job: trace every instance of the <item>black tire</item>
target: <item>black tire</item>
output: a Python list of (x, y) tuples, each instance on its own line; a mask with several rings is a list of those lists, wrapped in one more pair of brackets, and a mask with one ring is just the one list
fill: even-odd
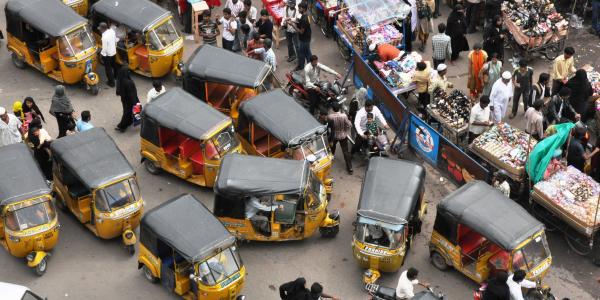
[(319, 16), (320, 12), (318, 8), (316, 6), (316, 0), (314, 0), (313, 3), (310, 8), (310, 12), (309, 16), (311, 19), (312, 23), (313, 23), (316, 25), (320, 25), (320, 20)]
[(339, 224), (338, 226), (328, 227), (320, 227), (319, 230), (320, 233), (323, 238), (333, 238), (338, 234), (339, 230)]
[(161, 169), (160, 166), (157, 165), (157, 162), (155, 162), (149, 159), (146, 159), (144, 162), (145, 167), (148, 172), (154, 175), (160, 174), (161, 173)]
[(135, 254), (135, 245), (126, 245), (126, 249), (129, 255), (132, 256)]
[(63, 198), (60, 195), (59, 197), (59, 193), (54, 192), (55, 203), (56, 207), (57, 207), (62, 211), (67, 211), (67, 207), (65, 203), (64, 202)]
[(549, 60), (553, 60), (562, 53), (564, 46), (563, 42), (560, 42), (560, 43), (549, 47), (545, 49), (544, 53), (543, 53), (545, 57)]
[(145, 278), (152, 283), (156, 283), (158, 280), (158, 278), (154, 277), (152, 273), (145, 263), (142, 268), (144, 275)]
[(590, 254), (592, 250), (587, 244), (587, 239), (585, 239), (580, 235), (579, 234), (573, 235), (569, 231), (565, 231), (564, 236), (566, 241), (568, 245), (571, 250), (579, 255), (584, 256), (586, 256)]
[(350, 51), (344, 42), (342, 38), (338, 36), (336, 40), (338, 47), (338, 49), (342, 58), (347, 61), (349, 61), (351, 57), (351, 55)]
[(36, 275), (40, 276), (44, 275), (47, 269), (47, 257), (44, 257), (40, 262), (35, 268)]
[(25, 62), (17, 53), (13, 52), (11, 54), (11, 58), (13, 63), (16, 67), (20, 69), (24, 69), (26, 65)]
[(431, 263), (438, 269), (443, 271), (448, 269), (448, 264), (447, 264), (445, 259), (441, 254), (436, 251), (433, 251), (430, 258)]
[(90, 90), (91, 94), (95, 96), (96, 94), (97, 96), (99, 92), (99, 88), (97, 84), (95, 85), (90, 86)]

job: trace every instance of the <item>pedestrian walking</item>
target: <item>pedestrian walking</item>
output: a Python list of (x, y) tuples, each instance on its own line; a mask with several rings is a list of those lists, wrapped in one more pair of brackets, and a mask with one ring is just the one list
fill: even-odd
[(22, 109), (23, 114), (28, 115), (26, 114), (31, 114), (31, 119), (36, 119), (34, 118), (39, 117), (44, 123), (46, 122), (44, 116), (32, 97), (28, 96), (26, 96), (23, 102)]
[(309, 295), (309, 291), (306, 287), (306, 281), (304, 277), (299, 277), (293, 281), (282, 284), (279, 288), (280, 299), (285, 300), (306, 299)]
[(531, 106), (530, 98), (531, 92), (531, 88), (533, 84), (533, 69), (528, 66), (527, 62), (522, 58), (519, 62), (519, 67), (513, 73), (513, 78), (514, 92), (513, 97), (512, 112), (510, 116), (510, 119), (514, 118), (518, 112), (519, 102), (522, 97), (523, 100), (524, 108), (524, 112), (527, 111), (528, 107)]
[(452, 55), (452, 51), (451, 38), (445, 34), (446, 29), (446, 25), (444, 23), (440, 23), (438, 26), (439, 33), (432, 37), (432, 58), (435, 69), (438, 65), (444, 63), (447, 58), (450, 59)]
[(152, 82), (153, 87), (148, 91), (147, 96), (147, 102), (145, 103), (149, 103), (155, 99), (162, 94), (166, 92), (166, 89), (160, 80), (153, 80), (153, 84)]
[(483, 49), (488, 53), (496, 53), (498, 60), (503, 61), (504, 49), (504, 43), (505, 35), (502, 30), (502, 17), (498, 15), (494, 18), (491, 26), (485, 31), (483, 38)]
[(489, 96), (491, 92), (493, 86), (496, 81), (501, 77), (502, 63), (498, 58), (497, 53), (491, 53), (491, 59), (487, 62), (486, 62), (481, 70), (481, 78), (484, 85), (482, 93), (484, 95)]
[[(571, 91), (571, 95), (569, 99), (570, 104), (575, 110), (579, 114), (585, 116), (588, 109), (588, 103), (594, 92), (590, 83), (587, 76), (587, 72), (581, 68), (575, 72), (575, 76), (567, 81), (566, 85)], [(594, 106), (595, 109), (595, 103)]]
[(133, 124), (133, 108), (139, 101), (136, 86), (134, 82), (130, 76), (130, 71), (127, 66), (123, 66), (119, 71), (117, 79), (117, 83), (116, 94), (120, 97), (122, 105), (123, 110), (121, 119), (115, 129), (120, 132), (124, 132), (129, 126)]
[(101, 34), (102, 49), (100, 54), (105, 68), (105, 72), (107, 77), (107, 85), (111, 87), (115, 87), (115, 77), (117, 73), (117, 65), (115, 57), (116, 55), (116, 48), (117, 40), (115, 31), (111, 28), (104, 22), (101, 22), (98, 27)]
[(464, 10), (463, 5), (457, 4), (449, 16), (447, 20), (447, 34), (451, 39), (451, 61), (455, 61), (459, 56), (460, 52), (469, 50), (469, 45), (465, 35), (467, 31), (467, 24), (465, 18)]
[(0, 107), (0, 147), (22, 142), (22, 122), (13, 114), (9, 114), (4, 107)]
[(574, 56), (575, 52), (574, 48), (570, 47), (565, 47), (563, 54), (559, 56), (554, 59), (552, 68), (550, 73), (552, 78), (552, 95), (556, 95), (562, 88), (567, 82), (569, 78), (572, 74), (576, 72), (573, 55)]
[(281, 22), (285, 28), (286, 33), (286, 37), (288, 52), (288, 57), (287, 62), (291, 62), (296, 59), (298, 50), (297, 51), (298, 41), (298, 35), (295, 29), (291, 24), (296, 22), (299, 17), (299, 13), (296, 4), (296, 0), (287, 0), (284, 15)]
[(220, 20), (221, 25), (223, 26), (222, 41), (222, 47), (227, 50), (233, 51), (235, 36), (237, 28), (237, 23), (235, 19), (232, 15), (230, 9), (226, 7), (223, 10), (223, 15)]
[(53, 179), (52, 170), (51, 151), (49, 147), (52, 139), (47, 131), (43, 128), (41, 120), (42, 119), (36, 118), (30, 122), (27, 137), (27, 144), (33, 152), (35, 158), (47, 181)]
[(508, 104), (513, 96), (513, 85), (511, 79), (512, 77), (510, 71), (505, 71), (500, 79), (495, 82), (493, 86), (491, 91), (490, 98), (495, 123), (500, 123), (504, 117), (507, 110)]
[(427, 42), (429, 35), (432, 31), (433, 24), (431, 19), (432, 13), (435, 9), (435, 4), (434, 0), (417, 0), (417, 10), (419, 22), (418, 25), (418, 37), (421, 43), (420, 50), (422, 52), (424, 52)]
[(308, 20), (307, 2), (302, 2), (298, 5), (298, 9), (301, 16), (296, 24), (293, 24), (294, 28), (298, 34), (298, 51), (297, 55), (298, 63), (295, 71), (299, 71), (304, 69), (305, 64), (310, 63), (310, 59), (312, 56), (310, 45), (311, 39), (311, 31), (310, 24)]
[(466, 17), (467, 29), (467, 33), (472, 33), (476, 32), (476, 28), (480, 21), (481, 14), (482, 8), (482, 4), (483, 4), (481, 0), (466, 0)]
[(467, 85), (469, 89), (471, 98), (476, 100), (483, 91), (484, 82), (482, 76), (482, 70), (484, 65), (487, 60), (488, 54), (482, 49), (482, 45), (480, 43), (476, 43), (473, 48), (468, 54), (469, 68), (468, 72), (469, 72)]
[(335, 102), (332, 108), (333, 112), (327, 116), (327, 123), (329, 128), (330, 136), (329, 138), (331, 151), (335, 156), (336, 147), (339, 142), (341, 148), (346, 166), (347, 171), (351, 176), (353, 173), (352, 162), (351, 160), (349, 138), (348, 137), (352, 128), (352, 124), (346, 114), (340, 112), (340, 106)]
[(416, 90), (418, 94), (419, 110), (423, 116), (426, 114), (426, 108), (430, 101), (430, 95), (428, 91), (428, 87), (430, 83), (431, 73), (431, 68), (428, 62), (421, 61), (417, 63), (415, 72), (413, 76), (413, 81), (416, 85)]
[(74, 119), (72, 115), (74, 112), (71, 102), (65, 92), (64, 86), (60, 85), (56, 85), (50, 108), (50, 114), (56, 118), (59, 131), (58, 138), (60, 138), (66, 135), (67, 131), (71, 126), (75, 124)]

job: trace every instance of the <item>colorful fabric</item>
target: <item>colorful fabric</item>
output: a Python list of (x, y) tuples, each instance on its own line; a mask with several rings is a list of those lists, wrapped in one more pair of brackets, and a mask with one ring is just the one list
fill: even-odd
[(534, 184), (542, 180), (545, 171), (554, 154), (555, 150), (561, 147), (567, 139), (571, 130), (576, 125), (573, 123), (564, 123), (553, 126), (557, 133), (547, 137), (538, 143), (531, 152), (528, 160), (526, 164), (526, 170)]

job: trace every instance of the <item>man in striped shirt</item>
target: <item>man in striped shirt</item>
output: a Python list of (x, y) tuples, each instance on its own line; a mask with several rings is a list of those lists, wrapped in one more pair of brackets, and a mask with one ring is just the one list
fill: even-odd
[(352, 127), (352, 124), (345, 113), (340, 112), (340, 107), (338, 103), (334, 103), (332, 108), (333, 112), (327, 116), (328, 126), (330, 132), (329, 136), (331, 152), (335, 155), (336, 146), (338, 142), (341, 147), (344, 158), (346, 165), (347, 170), (349, 174), (353, 174), (353, 170), (352, 166), (351, 157), (349, 150), (349, 141), (348, 136)]

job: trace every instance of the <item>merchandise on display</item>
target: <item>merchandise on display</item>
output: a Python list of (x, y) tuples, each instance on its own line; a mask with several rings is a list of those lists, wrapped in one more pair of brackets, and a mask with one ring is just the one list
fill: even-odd
[(353, 43), (357, 50), (364, 49), (366, 45), (365, 42), (373, 42), (377, 44), (385, 43), (394, 45), (395, 46), (399, 45), (402, 41), (402, 33), (392, 24), (388, 24), (374, 25), (369, 28), (362, 27), (349, 13), (340, 13), (338, 17), (338, 26), (345, 34), (349, 41)]
[[(421, 61), (422, 59), (421, 55), (417, 52), (413, 52), (404, 56), (401, 60), (397, 61), (392, 60), (387, 62), (374, 61), (375, 66), (379, 72), (378, 72), (390, 87), (395, 88), (401, 88), (406, 87), (412, 84), (412, 78), (415, 72), (417, 62)], [(400, 54), (404, 54), (403, 50)]]
[(267, 7), (268, 13), (272, 16), (273, 20), (273, 21), (276, 25), (280, 25), (282, 19), (285, 14), (285, 9), (286, 5), (284, 1), (281, 1), (277, 2), (271, 2)]
[(433, 94), (433, 98), (429, 106), (434, 113), (444, 120), (439, 120), (456, 129), (460, 128), (468, 124), (470, 113), (470, 102), (467, 96), (461, 90), (453, 90), (449, 95), (441, 89), (436, 89)]
[(510, 32), (518, 44), (531, 48), (540, 46), (550, 42), (555, 42), (566, 37), (569, 22), (559, 13), (556, 10), (553, 3), (549, 0), (524, 0), (520, 1), (512, 0), (502, 2), (502, 10), (504, 17), (504, 22), (505, 26)]
[(596, 71), (590, 65), (590, 67), (586, 69), (588, 79), (593, 89), (594, 94), (596, 95), (600, 95), (600, 73)]
[(572, 166), (568, 166), (554, 174), (546, 180), (538, 182), (534, 187), (535, 192), (554, 204), (573, 217), (586, 227), (594, 227), (594, 219), (596, 226), (600, 224), (600, 211), (597, 210), (598, 200), (600, 196), (600, 185), (588, 176)]
[[(493, 159), (500, 164), (505, 166), (507, 171), (514, 174), (519, 174), (523, 173), (527, 156), (538, 142), (534, 139), (529, 137), (530, 135), (516, 128), (512, 127), (506, 123), (501, 123), (493, 127), (479, 136), (474, 140), (472, 145), (473, 149), (480, 152), (488, 159)], [(529, 141), (529, 150), (527, 147)]]

